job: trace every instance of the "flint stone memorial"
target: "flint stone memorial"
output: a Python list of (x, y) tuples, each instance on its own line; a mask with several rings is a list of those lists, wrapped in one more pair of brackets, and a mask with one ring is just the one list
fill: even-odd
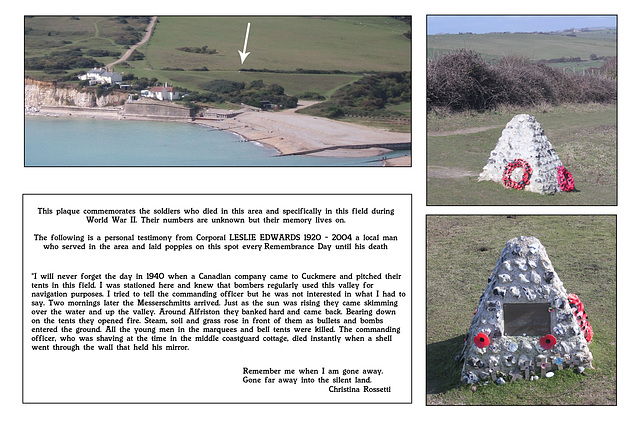
[(508, 241), (489, 279), (474, 316), (461, 354), (463, 365), (461, 380), (467, 384), (490, 381), (502, 383), (519, 379), (531, 379), (535, 376), (552, 376), (555, 370), (575, 368), (581, 371), (592, 366), (593, 358), (588, 346), (593, 334), (582, 303), (576, 295), (568, 294), (553, 267), (544, 247), (536, 237), (520, 237)]
[(526, 114), (521, 114), (513, 117), (503, 131), (482, 172), (479, 176), (478, 181), (490, 180), (511, 188), (522, 189), (542, 194), (551, 194), (561, 191), (573, 191), (573, 176), (566, 170), (545, 134), (541, 126), (533, 116)]

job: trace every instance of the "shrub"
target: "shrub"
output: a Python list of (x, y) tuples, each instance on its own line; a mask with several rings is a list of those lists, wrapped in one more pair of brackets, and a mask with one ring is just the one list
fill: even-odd
[(219, 52), (215, 49), (209, 49), (208, 46), (203, 46), (201, 47), (183, 47), (175, 48), (178, 50), (190, 53), (205, 54), (213, 55), (214, 54), (218, 54)]
[(298, 102), (298, 98), (296, 97), (287, 97), (284, 102), (284, 105), (282, 105), (286, 108), (294, 108), (297, 106)]
[(82, 68), (88, 69), (100, 67), (104, 65), (103, 63), (99, 62), (92, 58), (83, 57), (80, 49), (69, 49), (71, 50), (58, 51), (42, 57), (25, 58), (24, 63), (25, 70), (29, 69), (34, 70), (66, 70)]
[(617, 57), (615, 57), (608, 59), (600, 68), (600, 72), (606, 77), (615, 80), (617, 80)]
[[(327, 101), (313, 105), (304, 109), (303, 113), (317, 115), (325, 117), (334, 118), (346, 115), (369, 116), (374, 117), (380, 115), (380, 111), (389, 105), (411, 101), (411, 72), (389, 72), (385, 73), (368, 74), (355, 82), (344, 86), (335, 91)], [(299, 98), (312, 99), (322, 99), (322, 95), (311, 93), (305, 93)], [(384, 110), (384, 116), (401, 115), (398, 111)]]
[(222, 102), (226, 101), (237, 104), (242, 103), (257, 107), (261, 107), (263, 101), (267, 101), (271, 104), (284, 106), (286, 108), (292, 108), (297, 106), (298, 98), (286, 95), (283, 87), (277, 84), (265, 85), (262, 80), (255, 80), (248, 84), (241, 82), (220, 79), (211, 81), (200, 86), (210, 94), (191, 94), (188, 100), (202, 102)]
[(203, 85), (203, 89), (213, 92), (226, 94), (227, 93), (233, 93), (238, 91), (244, 88), (245, 84), (228, 80), (221, 79), (217, 80), (214, 80)]
[(142, 60), (146, 58), (145, 57), (144, 53), (143, 53), (138, 50), (134, 50), (129, 58), (129, 60), (134, 61)]
[(503, 92), (500, 96), (500, 101), (510, 104), (527, 106), (544, 102), (555, 103), (560, 96), (562, 89), (562, 84), (563, 76), (562, 72), (539, 63), (532, 63), (524, 57), (509, 56), (501, 59), (497, 64), (502, 85), (501, 89)]
[(343, 110), (340, 107), (334, 106), (330, 108), (327, 115), (330, 118), (335, 118), (343, 116), (345, 114)]
[(616, 73), (615, 58), (605, 63), (599, 75), (585, 75), (574, 73), (566, 73), (541, 62), (533, 63), (526, 58), (515, 56), (504, 57), (494, 64), (487, 63), (478, 54), (464, 50), (427, 60), (427, 110), (442, 107), (453, 111), (494, 109), (503, 104), (526, 106), (541, 104), (557, 104), (567, 102), (579, 103), (596, 102), (615, 102), (617, 95), (615, 80)]
[(322, 95), (316, 92), (307, 91), (299, 95), (300, 99), (315, 100), (325, 100), (326, 98)]
[(461, 50), (454, 53), (442, 56), (428, 62), (427, 71), (428, 75), (427, 86), (427, 96), (428, 102), (436, 105), (447, 106), (453, 110), (465, 110), (469, 109), (482, 110), (493, 107), (504, 100), (497, 99), (500, 93), (497, 73), (478, 54), (465, 50)]
[(106, 57), (111, 56), (116, 57), (120, 56), (120, 53), (118, 52), (109, 51), (105, 49), (88, 49), (85, 53), (86, 55), (94, 57)]

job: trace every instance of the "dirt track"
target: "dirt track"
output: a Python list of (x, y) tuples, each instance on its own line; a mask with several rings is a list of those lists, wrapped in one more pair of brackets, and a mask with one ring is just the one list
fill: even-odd
[(111, 63), (106, 65), (106, 68), (109, 69), (115, 65), (120, 63), (126, 61), (135, 50), (140, 46), (144, 44), (148, 41), (150, 37), (157, 18), (157, 16), (153, 16), (150, 22), (145, 30), (145, 34), (141, 41), (135, 45), (131, 47), (123, 54), (121, 58)]
[(444, 179), (461, 178), (470, 176), (474, 176), (478, 175), (472, 172), (457, 168), (446, 167), (442, 166), (427, 166), (427, 175), (428, 179), (435, 178), (446, 178)]
[(426, 136), (445, 136), (458, 135), (476, 133), (482, 132), (484, 131), (501, 127), (500, 125), (496, 125), (492, 126), (478, 127), (456, 130), (452, 131), (438, 131), (428, 132)]

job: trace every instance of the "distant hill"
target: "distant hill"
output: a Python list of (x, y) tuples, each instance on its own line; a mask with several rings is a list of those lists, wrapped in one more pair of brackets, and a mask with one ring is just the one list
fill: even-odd
[(543, 60), (547, 61), (564, 58), (571, 59), (580, 58), (580, 63), (574, 60), (552, 61), (554, 67), (573, 67), (579, 71), (586, 68), (599, 67), (608, 59), (617, 55), (616, 29), (598, 29), (584, 30), (566, 30), (559, 32), (533, 33), (498, 33), (476, 34), (453, 34), (431, 35), (427, 36), (427, 43), (428, 57), (432, 58), (438, 55), (449, 53), (462, 49), (471, 50), (482, 55), (487, 61), (497, 61), (503, 57), (513, 55), (523, 56), (535, 61)]

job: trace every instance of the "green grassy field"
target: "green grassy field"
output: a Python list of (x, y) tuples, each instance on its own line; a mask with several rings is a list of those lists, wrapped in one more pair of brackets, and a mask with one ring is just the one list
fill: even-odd
[[(152, 38), (142, 50), (146, 57), (143, 61), (132, 62), (135, 75), (142, 69), (144, 73), (156, 75), (161, 79), (172, 81), (191, 90), (197, 90), (202, 82), (218, 79), (249, 82), (255, 80), (263, 80), (266, 84), (276, 83), (281, 84), (288, 94), (295, 96), (307, 91), (315, 92), (328, 96), (339, 87), (357, 80), (365, 70), (384, 71), (410, 70), (410, 41), (402, 35), (410, 27), (399, 20), (381, 17), (356, 18), (352, 17), (325, 18), (293, 17), (160, 17)], [(185, 46), (205, 46), (217, 50), (220, 54), (206, 55), (183, 52), (176, 49)], [(250, 53), (244, 64), (240, 63), (238, 50), (242, 50), (248, 21), (252, 23), (247, 49)], [(338, 70), (352, 74), (315, 74), (295, 73), (297, 69), (314, 70)], [(186, 72), (162, 71), (167, 67), (187, 70), (206, 67), (209, 72)], [(239, 72), (240, 68), (246, 69), (287, 71), (287, 74), (268, 72)]]
[[(615, 105), (599, 104), (548, 106), (529, 109), (504, 109), (486, 113), (429, 114), (427, 120), (427, 204), (432, 205), (615, 205), (617, 201), (617, 114)], [(515, 114), (527, 113), (535, 116), (564, 165), (573, 174), (577, 191), (547, 195), (504, 188), (501, 184), (490, 181), (477, 182), (477, 178), (496, 144), (504, 127)]]
[[(617, 336), (616, 331), (617, 316), (616, 305), (616, 216), (528, 215), (515, 217), (468, 215), (464, 216), (427, 216), (427, 405), (616, 405)], [(586, 377), (568, 370), (558, 371), (553, 378), (536, 381), (518, 381), (500, 386), (492, 383), (486, 386), (479, 386), (476, 392), (460, 382), (462, 366), (453, 360), (460, 352), (480, 296), (506, 242), (510, 239), (521, 235), (537, 237), (545, 247), (554, 268), (568, 292), (577, 294), (585, 305), (595, 335), (590, 345), (595, 369), (586, 371)]]
[[(226, 71), (247, 68), (294, 71), (298, 69), (338, 70), (356, 72), (365, 70), (388, 71), (404, 71), (410, 68), (410, 41), (402, 35), (409, 27), (400, 21), (389, 18), (376, 17), (360, 18), (342, 17), (332, 18), (290, 17), (160, 17), (152, 38), (146, 50), (147, 59), (146, 64), (157, 70), (165, 67), (198, 68), (204, 66), (215, 71)], [(179, 51), (178, 46), (204, 46), (220, 51), (218, 55), (204, 55)], [(242, 50), (248, 21), (252, 24), (247, 49), (251, 54), (242, 66), (237, 50)]]
[(590, 57), (593, 53), (598, 57), (617, 56), (616, 32), (609, 30), (579, 33), (576, 33), (576, 37), (569, 37), (557, 34), (550, 35), (529, 33), (523, 34), (468, 34), (462, 35), (448, 34), (427, 36), (428, 57), (461, 49), (471, 50), (480, 54), (488, 60), (493, 60), (510, 55), (524, 56), (533, 60), (579, 57), (587, 62), (574, 63), (568, 62), (549, 65), (560, 67), (573, 67), (579, 70), (589, 67), (600, 67), (605, 60), (589, 61)]

